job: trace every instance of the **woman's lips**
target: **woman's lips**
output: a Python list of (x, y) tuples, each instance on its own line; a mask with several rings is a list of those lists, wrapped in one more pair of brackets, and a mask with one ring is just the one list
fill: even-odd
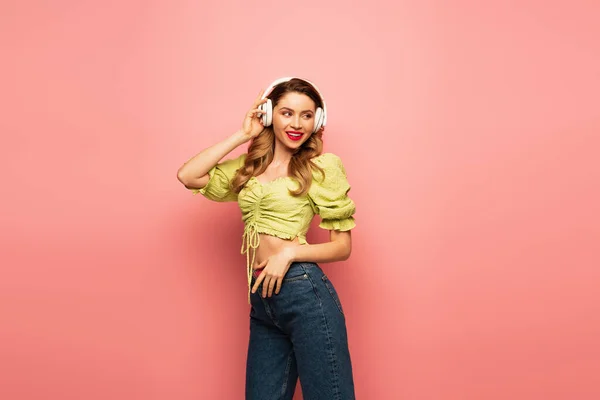
[(295, 131), (286, 131), (287, 136), (292, 140), (295, 141), (302, 139), (303, 133)]

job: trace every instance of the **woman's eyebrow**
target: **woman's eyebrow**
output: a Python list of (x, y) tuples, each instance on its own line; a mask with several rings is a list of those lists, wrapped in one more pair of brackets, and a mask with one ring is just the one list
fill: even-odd
[[(282, 111), (284, 109), (292, 111), (294, 111), (294, 110), (288, 107), (281, 107)], [(303, 110), (305, 111), (301, 111), (304, 112), (313, 112), (313, 110)]]

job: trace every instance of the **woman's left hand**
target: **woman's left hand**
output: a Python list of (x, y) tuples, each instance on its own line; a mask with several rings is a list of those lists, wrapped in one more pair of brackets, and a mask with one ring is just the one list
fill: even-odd
[(255, 269), (264, 268), (258, 277), (252, 289), (252, 293), (256, 292), (261, 282), (263, 283), (262, 296), (263, 298), (272, 296), (274, 289), (277, 295), (280, 291), (283, 279), (289, 268), (292, 262), (292, 257), (289, 250), (286, 249), (270, 257), (259, 264)]

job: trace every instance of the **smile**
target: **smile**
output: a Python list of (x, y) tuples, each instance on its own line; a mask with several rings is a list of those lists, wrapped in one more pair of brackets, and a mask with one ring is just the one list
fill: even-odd
[(296, 141), (301, 139), (303, 135), (303, 133), (295, 131), (286, 131), (287, 136), (292, 140)]

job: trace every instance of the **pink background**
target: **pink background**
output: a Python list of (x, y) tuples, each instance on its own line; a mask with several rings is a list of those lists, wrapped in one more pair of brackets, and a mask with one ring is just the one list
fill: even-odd
[[(479, 399), (599, 399), (600, 358), (600, 160), (600, 43), (599, 6), (597, 1), (371, 1), (352, 6), (342, 1), (268, 2), (134, 1), (9, 1), (1, 2), (0, 128), (2, 135), (2, 210), (0, 214), (0, 399), (242, 399), (248, 328), (241, 218), (236, 204), (217, 204), (189, 194), (176, 180), (176, 169), (192, 155), (235, 131), (258, 91), (279, 76), (296, 75), (313, 80), (324, 93), (330, 110), (325, 149), (343, 157), (358, 208), (353, 255), (347, 262), (322, 265), (337, 286), (346, 311), (358, 399), (462, 400)], [(327, 240), (314, 221), (311, 242)]]

